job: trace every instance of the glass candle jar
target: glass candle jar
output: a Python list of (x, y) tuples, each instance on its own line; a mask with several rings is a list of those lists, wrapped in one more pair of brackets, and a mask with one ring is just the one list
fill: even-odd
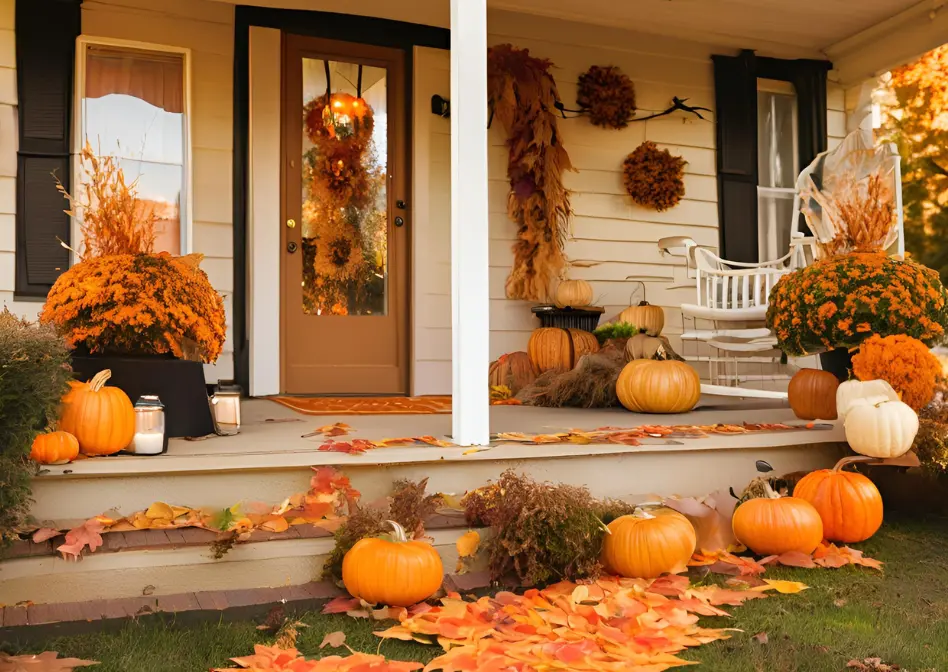
[(164, 407), (157, 395), (144, 395), (134, 404), (135, 418), (135, 434), (129, 451), (138, 455), (157, 455), (167, 451), (167, 443)]

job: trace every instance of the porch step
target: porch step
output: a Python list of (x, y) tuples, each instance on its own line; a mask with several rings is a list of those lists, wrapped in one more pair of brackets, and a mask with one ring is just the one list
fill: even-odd
[[(219, 535), (206, 530), (188, 529), (165, 531), (154, 530), (103, 533), (104, 545), (93, 553), (85, 552), (79, 562), (68, 562), (54, 553), (51, 542), (15, 549), (19, 556), (0, 562), (0, 605), (28, 604), (44, 605), (91, 601), (148, 598), (142, 604), (150, 604), (161, 597), (209, 591), (252, 591), (260, 589), (287, 590), (308, 584), (320, 577), (324, 563), (334, 545), (332, 535), (323, 529), (301, 524), (282, 534), (258, 533), (248, 541), (238, 543), (216, 560), (212, 545)], [(458, 560), (456, 540), (470, 529), (442, 519), (429, 522), (429, 534), (447, 572), (453, 572)]]

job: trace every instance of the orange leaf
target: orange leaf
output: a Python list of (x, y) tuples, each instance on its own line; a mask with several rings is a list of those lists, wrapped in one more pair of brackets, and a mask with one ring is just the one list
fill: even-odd
[(84, 548), (88, 546), (91, 553), (103, 544), (101, 533), (105, 527), (98, 519), (94, 518), (87, 521), (78, 527), (67, 532), (64, 544), (60, 545), (57, 549), (64, 557), (78, 560)]
[(334, 648), (338, 648), (343, 646), (346, 640), (346, 636), (344, 632), (340, 631), (336, 631), (331, 633), (326, 634), (322, 642), (319, 647), (321, 649), (327, 646)]

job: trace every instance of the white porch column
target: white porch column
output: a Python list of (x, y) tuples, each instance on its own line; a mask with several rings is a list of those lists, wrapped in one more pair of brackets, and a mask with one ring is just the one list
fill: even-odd
[(453, 441), (461, 446), (482, 445), (489, 443), (489, 396), (487, 386), (489, 359), (488, 225), (487, 108), (487, 60), (486, 0), (450, 0), (451, 4), (451, 213), (453, 411), (452, 416)]

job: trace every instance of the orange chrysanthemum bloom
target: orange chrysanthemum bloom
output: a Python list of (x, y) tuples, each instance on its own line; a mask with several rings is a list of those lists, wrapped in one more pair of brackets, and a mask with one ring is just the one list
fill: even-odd
[(156, 355), (169, 353), (180, 358), (197, 358), (208, 363), (216, 361), (222, 349), (226, 332), (224, 305), (221, 295), (214, 290), (205, 272), (186, 258), (176, 258), (166, 253), (154, 254), (122, 254), (89, 258), (74, 266), (60, 276), (49, 292), (41, 317), (42, 322), (54, 324), (64, 335), (71, 347), (83, 347), (91, 353)]
[(900, 394), (903, 401), (917, 411), (927, 405), (933, 397), (937, 378), (942, 374), (942, 366), (936, 356), (919, 340), (908, 336), (898, 335), (883, 337), (875, 335), (865, 341), (861, 346), (858, 354), (853, 357), (853, 373), (861, 381), (881, 379), (886, 381)]

